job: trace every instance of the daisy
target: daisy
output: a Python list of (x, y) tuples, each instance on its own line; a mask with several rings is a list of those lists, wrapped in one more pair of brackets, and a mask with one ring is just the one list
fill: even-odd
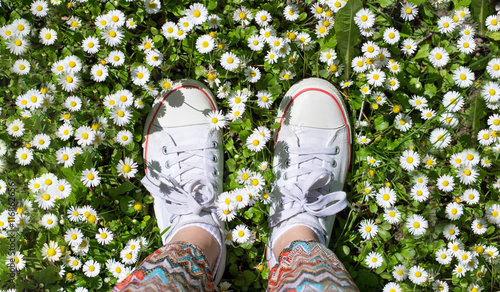
[(290, 21), (294, 21), (298, 19), (300, 15), (300, 11), (298, 7), (296, 5), (292, 4), (291, 5), (287, 5), (284, 9), (283, 13), (286, 20)]
[(480, 198), (480, 194), (477, 190), (470, 188), (466, 190), (462, 193), (461, 199), (464, 200), (467, 204), (472, 205), (478, 203), (478, 202)]
[(48, 11), (48, 5), (46, 1), (41, 0), (37, 0), (33, 2), (32, 2), (30, 6), (30, 10), (33, 15), (37, 17), (44, 17), (47, 15)]
[(238, 183), (243, 184), (245, 184), (252, 174), (252, 172), (248, 169), (244, 168), (237, 171), (237, 175), (235, 179)]
[(17, 74), (20, 75), (25, 75), (29, 73), (31, 66), (29, 62), (29, 61), (22, 59), (15, 61), (11, 69), (12, 72)]
[(71, 246), (76, 246), (80, 245), (83, 240), (83, 233), (77, 228), (70, 228), (72, 229), (68, 229), (65, 233), (64, 240)]
[(233, 19), (235, 22), (242, 23), (240, 24), (244, 26), (248, 25), (253, 18), (252, 12), (250, 10), (245, 7), (241, 6), (234, 11), (233, 15)]
[(229, 222), (233, 220), (236, 216), (236, 210), (235, 210), (232, 208), (220, 206), (218, 206), (217, 209), (217, 214), (220, 220), (222, 221)]
[(497, 15), (492, 15), (488, 16), (485, 21), (485, 24), (488, 30), (495, 32), (500, 30), (500, 17), (497, 13)]
[(443, 248), (441, 249), (436, 251), (435, 256), (437, 262), (442, 265), (446, 265), (450, 263), (452, 261), (453, 257), (452, 253), (447, 248)]
[(451, 192), (453, 189), (455, 185), (454, 181), (452, 176), (448, 175), (441, 175), (437, 180), (436, 184), (437, 184), (438, 189), (444, 192)]
[(197, 49), (199, 53), (205, 54), (211, 52), (214, 48), (215, 43), (213, 38), (209, 35), (203, 35), (199, 37), (198, 37), (196, 41), (196, 49)]
[(433, 67), (437, 68), (445, 66), (448, 62), (449, 60), (449, 56), (448, 52), (444, 49), (440, 47), (437, 47), (432, 50), (431, 51), (429, 55), (429, 60), (431, 63)]
[(256, 35), (250, 36), (247, 41), (248, 41), (248, 45), (249, 47), (252, 51), (259, 51), (264, 47), (265, 43), (264, 38), (261, 36), (257, 34)]
[(113, 27), (114, 26), (109, 26), (105, 28), (105, 29), (102, 33), (102, 37), (107, 45), (111, 47), (114, 47), (120, 45), (121, 41), (124, 36), (124, 34), (121, 28)]
[(242, 224), (240, 224), (235, 227), (232, 232), (232, 240), (238, 243), (245, 243), (250, 239), (251, 233), (250, 229), (246, 226)]
[(474, 81), (475, 76), (473, 72), (468, 68), (463, 66), (459, 66), (453, 73), (453, 79), (458, 86), (463, 88), (471, 86)]
[(451, 142), (451, 136), (447, 129), (440, 128), (435, 128), (430, 134), (430, 142), (434, 147), (439, 148), (444, 148), (448, 146)]
[(279, 75), (280, 80), (288, 81), (289, 80), (293, 79), (295, 77), (295, 73), (290, 71), (291, 70), (286, 69), (284, 70), (282, 70)]
[(467, 164), (462, 164), (458, 170), (457, 168), (457, 176), (460, 180), (460, 182), (466, 185), (469, 185), (475, 182), (479, 174), (479, 173), (476, 168), (471, 166)]
[(399, 41), (400, 37), (399, 31), (392, 27), (388, 27), (390, 28), (385, 29), (383, 36), (384, 41), (390, 45), (394, 45), (395, 44)]
[(146, 84), (149, 80), (150, 76), (150, 73), (148, 69), (144, 66), (137, 66), (131, 71), (131, 75), (132, 81), (135, 85), (141, 86)]
[(418, 110), (422, 110), (422, 109), (427, 107), (428, 103), (427, 99), (424, 97), (416, 95), (413, 95), (411, 99), (409, 101), (410, 105), (411, 105)]
[(365, 261), (365, 263), (369, 268), (374, 269), (375, 269), (381, 266), (384, 260), (380, 254), (376, 252), (371, 252), (366, 256)]
[(489, 75), (493, 78), (499, 78), (500, 76), (500, 58), (492, 58), (488, 63), (486, 69)]
[(363, 239), (366, 240), (373, 238), (377, 235), (378, 231), (378, 227), (373, 220), (370, 219), (366, 220), (366, 219), (361, 221), (359, 229), (360, 234)]
[(80, 98), (75, 96), (69, 96), (65, 101), (62, 106), (69, 110), (75, 112), (80, 110), (82, 105), (82, 102)]
[(428, 272), (423, 268), (419, 266), (415, 266), (411, 267), (408, 273), (409, 275), (409, 277), (408, 277), (411, 282), (417, 285), (420, 285), (427, 281), (429, 276)]
[(437, 23), (438, 28), (441, 34), (445, 34), (451, 32), (456, 29), (456, 24), (451, 17), (447, 16), (444, 16), (440, 18)]
[(417, 43), (412, 39), (404, 39), (402, 43), (400, 48), (403, 53), (408, 56), (412, 56), (415, 52), (417, 48)]
[(124, 64), (125, 60), (125, 56), (123, 52), (116, 50), (112, 51), (111, 51), (106, 59), (107, 62), (114, 66), (120, 66)]
[(110, 25), (117, 27), (121, 27), (122, 26), (125, 24), (125, 14), (119, 10), (115, 10), (117, 9), (113, 10), (112, 10), (107, 13), (107, 16), (109, 20)]
[(82, 23), (82, 22), (78, 17), (74, 16), (71, 16), (66, 22), (66, 24), (70, 27), (68, 28), (74, 31), (81, 27)]
[(264, 27), (262, 26), (266, 26), (272, 21), (272, 17), (271, 15), (268, 11), (264, 10), (261, 10), (257, 12), (255, 16), (255, 20), (258, 25)]
[(428, 222), (425, 218), (420, 215), (416, 214), (413, 215), (407, 219), (406, 223), (406, 227), (411, 234), (415, 236), (419, 236), (423, 235), (426, 231), (428, 227)]
[(258, 98), (257, 101), (258, 106), (262, 108), (269, 109), (271, 106), (273, 102), (271, 94), (267, 91), (259, 91), (256, 96)]
[(49, 136), (45, 134), (38, 134), (33, 137), (32, 143), (34, 147), (40, 150), (44, 150), (48, 148), (50, 144), (51, 141), (50, 136)]
[(388, 208), (392, 207), (395, 203), (397, 199), (396, 192), (392, 189), (388, 187), (382, 187), (378, 192), (376, 196), (376, 200), (378, 205), (384, 208)]
[(443, 234), (445, 238), (449, 240), (453, 240), (457, 238), (460, 234), (460, 231), (456, 225), (452, 224), (447, 224), (443, 229)]
[(82, 270), (87, 277), (94, 277), (98, 275), (100, 271), (100, 264), (97, 262), (93, 260), (89, 260), (87, 261), (86, 261), (82, 268)]
[(131, 29), (135, 29), (137, 26), (137, 25), (136, 21), (132, 18), (128, 18), (125, 23), (127, 28)]
[(399, 63), (399, 62), (396, 61), (391, 59), (387, 64), (386, 66), (390, 71), (391, 72), (395, 74), (399, 73), (401, 71), (401, 67)]
[(257, 152), (262, 150), (264, 147), (266, 142), (264, 138), (264, 137), (257, 133), (258, 134), (252, 134), (246, 138), (246, 146), (247, 146), (249, 150)]
[(453, 128), (457, 126), (458, 126), (459, 122), (457, 117), (455, 114), (448, 112), (444, 112), (439, 118), (439, 120), (444, 127), (449, 128)]
[(18, 56), (23, 54), (27, 51), (30, 46), (30, 44), (28, 40), (21, 37), (21, 36), (17, 35), (13, 35), (13, 37), (9, 38), (7, 41), (7, 47), (11, 53)]
[(443, 97), (443, 105), (446, 109), (448, 111), (453, 112), (457, 112), (461, 110), (464, 104), (464, 99), (462, 95), (458, 92), (454, 91), (448, 91)]
[(88, 187), (94, 187), (100, 184), (101, 177), (100, 179), (99, 174), (99, 172), (94, 168), (90, 168), (92, 169), (87, 169), (82, 172), (81, 179), (80, 179), (85, 186)]
[(354, 18), (354, 20), (356, 24), (361, 29), (371, 28), (374, 24), (375, 20), (375, 16), (369, 9), (363, 8), (365, 9), (360, 9), (356, 14)]
[(469, 36), (465, 36), (467, 37), (462, 37), (458, 40), (457, 45), (458, 48), (461, 53), (470, 54), (475, 50), (476, 46), (476, 44), (473, 38)]
[(188, 17), (191, 22), (195, 25), (200, 25), (204, 23), (207, 20), (208, 16), (208, 11), (204, 5), (200, 3), (192, 3), (189, 8), (185, 10), (185, 16)]
[(145, 0), (144, 3), (145, 9), (148, 14), (155, 14), (159, 12), (161, 8), (161, 4), (160, 0)]
[(225, 69), (229, 71), (233, 71), (234, 70), (240, 66), (240, 60), (234, 53), (230, 52), (226, 52), (222, 54), (221, 59), (221, 66)]
[(112, 232), (109, 229), (105, 228), (100, 228), (99, 227), (98, 232), (95, 237), (100, 245), (107, 245), (113, 240), (114, 236)]
[(396, 207), (392, 207), (390, 208), (386, 208), (384, 211), (383, 217), (387, 222), (391, 224), (398, 224), (401, 218), (401, 214), (397, 208)]
[(393, 277), (398, 281), (402, 281), (406, 279), (408, 276), (408, 272), (407, 268), (403, 265), (400, 264), (395, 266), (394, 265), (394, 269), (392, 273)]
[(85, 52), (91, 54), (96, 54), (99, 50), (100, 46), (99, 41), (97, 37), (96, 37), (91, 36), (84, 39), (81, 46), (84, 51)]
[(489, 157), (485, 157), (481, 159), (481, 166), (485, 168), (487, 168), (491, 166), (492, 164), (491, 159)]
[(379, 166), (381, 161), (375, 159), (375, 158), (371, 156), (367, 156), (367, 161), (369, 165), (374, 166), (374, 167)]
[(96, 64), (91, 67), (91, 78), (96, 82), (101, 82), (105, 81), (108, 75), (108, 67), (104, 65), (100, 64)]
[(381, 86), (382, 86), (384, 82), (386, 77), (384, 72), (382, 70), (378, 69), (374, 69), (374, 70), (367, 74), (367, 82), (371, 85), (376, 87)]
[(118, 175), (122, 176), (126, 178), (133, 178), (137, 172), (138, 170), (137, 171), (138, 164), (132, 159), (127, 157), (123, 160), (120, 160), (117, 165), (117, 169)]
[(42, 248), (42, 255), (43, 259), (47, 259), (48, 261), (53, 262), (59, 261), (60, 258), (62, 254), (61, 253), (61, 249), (55, 241), (49, 241), (49, 243), (44, 243), (43, 247)]
[(80, 126), (75, 132), (75, 139), (77, 140), (77, 144), (81, 146), (87, 146), (91, 144), (94, 140), (95, 136), (95, 132), (90, 127), (86, 126)]
[(399, 160), (400, 160), (401, 167), (407, 171), (411, 171), (415, 170), (418, 166), (420, 162), (420, 158), (418, 154), (418, 153), (413, 150), (405, 150)]
[(262, 190), (266, 182), (265, 182), (264, 178), (260, 173), (256, 172), (252, 174), (252, 175), (248, 180), (250, 186), (252, 186), (257, 192)]
[(410, 117), (401, 113), (397, 115), (394, 120), (394, 126), (399, 130), (403, 132), (405, 132), (409, 130), (412, 127), (413, 123)]
[(464, 265), (460, 264), (457, 264), (453, 270), (453, 273), (455, 277), (460, 278), (464, 277), (467, 270), (467, 269)]
[(496, 102), (500, 100), (500, 85), (497, 83), (493, 81), (488, 81), (483, 87), (481, 93), (486, 102)]
[(463, 213), (463, 206), (455, 202), (452, 202), (447, 205), (445, 210), (446, 212), (446, 217), (451, 220), (458, 220), (461, 216)]
[(53, 193), (56, 199), (63, 199), (68, 197), (71, 193), (72, 187), (67, 180), (63, 179), (59, 179), (50, 187), (49, 191)]
[(126, 146), (133, 142), (133, 138), (132, 133), (128, 130), (122, 130), (118, 132), (117, 135), (113, 140), (122, 146)]
[(420, 202), (423, 202), (428, 199), (428, 198), (430, 194), (429, 190), (426, 185), (422, 184), (418, 184), (413, 186), (410, 192), (410, 194), (413, 200)]
[(480, 155), (478, 151), (468, 148), (470, 149), (466, 149), (462, 152), (463, 154), (463, 155), (467, 161), (467, 162), (473, 166), (477, 165), (480, 161)]
[(248, 82), (252, 83), (256, 83), (261, 77), (261, 73), (259, 69), (257, 67), (253, 67), (252, 66), (245, 68), (245, 69), (244, 73), (246, 77)]
[(488, 228), (488, 225), (486, 221), (487, 220), (481, 219), (483, 218), (480, 218), (473, 220), (471, 224), (471, 228), (474, 233), (475, 234), (480, 235), (485, 234)]
[(337, 58), (337, 54), (336, 54), (335, 50), (330, 48), (330, 49), (323, 51), (320, 54), (320, 60), (328, 65), (332, 65), (334, 60)]
[(210, 111), (206, 116), (206, 117), (210, 124), (210, 128), (214, 130), (217, 130), (222, 128), (226, 126), (227, 122), (224, 115), (223, 116), (222, 111)]
[(492, 224), (499, 224), (500, 222), (500, 205), (498, 204), (494, 204), (487, 208), (486, 213), (486, 219)]
[(58, 84), (62, 86), (62, 89), (67, 92), (72, 92), (76, 90), (79, 87), (80, 83), (80, 78), (76, 75), (69, 73), (65, 73), (61, 74), (58, 80)]
[(26, 260), (24, 260), (24, 256), (20, 251), (16, 251), (8, 254), (6, 258), (5, 263), (9, 268), (13, 265), (14, 269), (18, 270), (18, 271), (22, 270), (25, 266), (26, 264)]
[(69, 123), (65, 123), (59, 127), (56, 133), (56, 136), (63, 141), (67, 141), (73, 134), (74, 131), (72, 126)]
[(494, 264), (498, 263), (499, 256), (499, 252), (497, 247), (493, 246), (488, 246), (485, 250), (483, 254), (483, 257), (490, 263)]
[(82, 265), (82, 262), (76, 257), (72, 256), (66, 259), (67, 263), (65, 264), (70, 267), (71, 267), (71, 269), (75, 271), (75, 270), (79, 270)]
[(216, 28), (220, 26), (221, 22), (221, 18), (218, 16), (214, 14), (213, 14), (209, 16), (208, 15), (207, 22), (210, 28)]
[(413, 4), (409, 2), (404, 2), (406, 3), (402, 3), (401, 12), (401, 18), (402, 18), (406, 21), (410, 21), (414, 19), (418, 13), (418, 6)]
[(395, 91), (399, 88), (400, 84), (399, 80), (398, 79), (394, 77), (391, 77), (386, 80), (386, 87), (388, 90)]
[(21, 165), (29, 165), (33, 159), (33, 152), (32, 150), (25, 147), (22, 147), (17, 150), (15, 155), (17, 163)]

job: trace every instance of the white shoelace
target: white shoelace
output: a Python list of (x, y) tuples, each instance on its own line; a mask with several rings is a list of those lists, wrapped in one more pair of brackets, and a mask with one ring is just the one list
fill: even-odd
[[(290, 168), (295, 165), (300, 166), (296, 169), (288, 169), (284, 170), (284, 174), (286, 180), (285, 184), (277, 186), (282, 195), (282, 205), (292, 203), (291, 207), (274, 214), (270, 219), (270, 225), (273, 227), (282, 222), (302, 213), (306, 213), (318, 217), (324, 217), (333, 215), (341, 211), (348, 205), (345, 192), (339, 191), (323, 194), (322, 189), (332, 180), (332, 174), (325, 168), (321, 165), (323, 161), (331, 165), (336, 163), (333, 156), (339, 153), (337, 147), (316, 148), (318, 147), (291, 147), (287, 150), (290, 155), (288, 159)], [(332, 205), (333, 201), (338, 201)]]
[[(178, 164), (178, 167), (172, 169), (168, 175), (149, 169), (149, 173), (141, 180), (142, 184), (149, 190), (152, 195), (167, 201), (167, 211), (175, 217), (180, 215), (195, 214), (200, 214), (201, 210), (215, 212), (215, 191), (214, 187), (216, 183), (214, 175), (216, 168), (212, 165), (202, 160), (212, 160), (211, 154), (204, 150), (216, 147), (213, 142), (207, 142), (204, 146), (199, 144), (165, 147), (163, 147), (163, 154), (172, 157), (166, 161), (166, 167), (168, 168)], [(176, 177), (182, 177), (182, 181), (177, 181)], [(203, 174), (206, 169), (208, 176)], [(195, 160), (185, 161), (191, 158)]]

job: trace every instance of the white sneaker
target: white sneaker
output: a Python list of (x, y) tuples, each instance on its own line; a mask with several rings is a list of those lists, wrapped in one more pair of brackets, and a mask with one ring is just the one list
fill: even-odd
[(309, 78), (301, 81), (291, 87), (284, 97), (280, 105), (276, 121), (280, 123), (280, 127), (275, 134), (275, 150), (273, 167), (276, 177), (272, 192), (274, 199), (270, 207), (269, 223), (271, 236), (268, 243), (267, 252), (268, 268), (274, 267), (277, 262), (272, 249), (275, 242), (284, 232), (294, 226), (303, 225), (310, 227), (315, 231), (320, 242), (328, 246), (336, 214), (347, 206), (346, 194), (342, 191), (350, 161), (350, 149), (351, 137), (348, 113), (340, 94), (334, 86), (325, 80), (316, 78)]
[(173, 85), (171, 90), (162, 98), (156, 100), (148, 116), (145, 126), (143, 147), (146, 176), (141, 181), (154, 198), (154, 207), (158, 225), (162, 233), (162, 240), (164, 244), (169, 242), (176, 232), (188, 224), (208, 224), (216, 227), (219, 236), (218, 240), (222, 250), (218, 259), (217, 269), (214, 274), (215, 282), (219, 282), (224, 271), (226, 254), (222, 225), (217, 216), (215, 203), (218, 195), (222, 192), (222, 172), (223, 168), (222, 139), (219, 131), (210, 130), (210, 124), (205, 115), (212, 111), (217, 110), (215, 99), (207, 87), (195, 80), (182, 80)]

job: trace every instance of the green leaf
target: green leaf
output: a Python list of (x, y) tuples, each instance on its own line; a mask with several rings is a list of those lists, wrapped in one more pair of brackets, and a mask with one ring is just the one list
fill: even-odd
[(375, 119), (374, 124), (375, 122), (375, 129), (381, 131), (387, 129), (389, 127), (389, 123), (386, 121), (385, 121), (383, 116), (379, 116), (379, 117)]
[(254, 272), (250, 270), (246, 270), (242, 272), (245, 280), (245, 284), (248, 285), (250, 285), (256, 278), (255, 272)]
[(356, 53), (355, 48), (354, 48), (360, 41), (360, 35), (359, 30), (354, 21), (354, 17), (357, 11), (359, 11), (362, 7), (362, 0), (350, 0), (344, 7), (339, 10), (336, 16), (334, 27), (337, 37), (338, 44), (337, 45), (337, 51), (339, 58), (343, 62), (346, 69), (346, 76), (349, 77), (351, 60)]
[(478, 31), (479, 34), (484, 34), (485, 32), (485, 20), (488, 15), (492, 14), (492, 10), (493, 4), (492, 6), (491, 0), (475, 0), (471, 2), (471, 6), (470, 7), (472, 16), (476, 22), (477, 23), (479, 24)]
[(419, 50), (416, 54), (414, 58), (415, 60), (424, 58), (428, 56), (429, 56), (429, 51), (430, 45), (428, 44), (423, 44), (425, 45), (421, 46)]
[(385, 8), (391, 5), (394, 1), (395, 0), (378, 0), (380, 1), (376, 1), (376, 3), (379, 3), (382, 8)]
[(110, 189), (109, 192), (110, 195), (113, 196), (124, 194), (124, 193), (132, 190), (136, 187), (133, 184), (128, 181), (126, 181), (119, 186), (115, 188)]

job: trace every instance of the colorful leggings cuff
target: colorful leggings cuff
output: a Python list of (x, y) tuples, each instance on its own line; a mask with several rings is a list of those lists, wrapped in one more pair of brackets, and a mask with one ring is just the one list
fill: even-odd
[(271, 269), (268, 290), (266, 291), (343, 291), (347, 292), (354, 291), (359, 291), (353, 280), (343, 265), (338, 259), (335, 254), (324, 245), (314, 241), (294, 241), (286, 248), (281, 253), (276, 266)]

